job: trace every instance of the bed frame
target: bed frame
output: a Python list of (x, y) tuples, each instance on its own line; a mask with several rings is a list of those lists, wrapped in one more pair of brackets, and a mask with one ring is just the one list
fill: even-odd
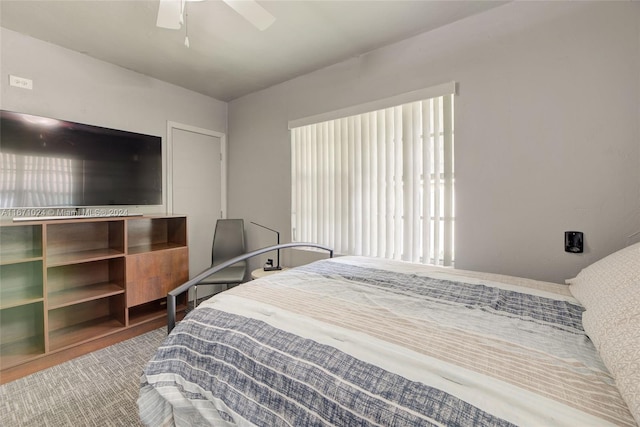
[(262, 248), (236, 257), (212, 267), (208, 268), (178, 287), (174, 289), (167, 294), (167, 313), (168, 317), (167, 322), (168, 333), (170, 333), (175, 326), (176, 320), (176, 300), (177, 296), (187, 291), (207, 277), (234, 264), (265, 253), (277, 250), (298, 247), (307, 247), (321, 249), (329, 252), (329, 257), (333, 258), (334, 252), (331, 248), (318, 244), (306, 242), (293, 242), (291, 243), (280, 244)]

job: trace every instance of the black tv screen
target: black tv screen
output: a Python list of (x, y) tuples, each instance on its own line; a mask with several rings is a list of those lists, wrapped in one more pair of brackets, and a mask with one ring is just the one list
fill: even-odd
[(141, 134), (14, 112), (0, 111), (0, 208), (113, 206), (118, 205), (162, 205), (162, 148), (161, 137)]

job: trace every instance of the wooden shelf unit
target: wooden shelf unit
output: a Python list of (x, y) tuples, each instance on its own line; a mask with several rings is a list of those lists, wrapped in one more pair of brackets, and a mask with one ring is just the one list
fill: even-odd
[[(138, 333), (144, 332), (144, 323), (157, 327), (158, 320), (166, 317), (166, 293), (188, 280), (187, 218), (183, 216), (133, 216), (135, 217), (66, 219), (0, 224), (0, 370), (16, 370), (24, 366), (24, 376), (38, 369), (29, 369), (29, 364), (44, 366), (42, 359), (49, 357), (59, 363), (61, 357), (56, 354), (75, 353), (72, 349), (107, 336), (130, 335), (129, 329)], [(179, 308), (186, 308), (186, 294), (179, 301)]]

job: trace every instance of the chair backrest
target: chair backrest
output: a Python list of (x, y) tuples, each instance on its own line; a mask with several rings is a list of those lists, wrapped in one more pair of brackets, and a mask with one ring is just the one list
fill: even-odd
[(218, 219), (216, 223), (212, 248), (212, 266), (228, 260), (245, 253), (245, 244), (244, 223), (243, 219)]

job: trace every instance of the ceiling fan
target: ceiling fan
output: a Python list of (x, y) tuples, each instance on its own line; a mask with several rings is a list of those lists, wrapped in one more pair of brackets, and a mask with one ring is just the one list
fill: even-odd
[[(266, 29), (275, 21), (275, 17), (271, 14), (254, 0), (221, 0), (246, 19), (258, 29), (262, 31)], [(184, 11), (186, 2), (203, 1), (201, 0), (159, 0), (159, 7), (156, 26), (169, 29), (180, 29), (182, 25), (185, 21), (184, 16)]]

